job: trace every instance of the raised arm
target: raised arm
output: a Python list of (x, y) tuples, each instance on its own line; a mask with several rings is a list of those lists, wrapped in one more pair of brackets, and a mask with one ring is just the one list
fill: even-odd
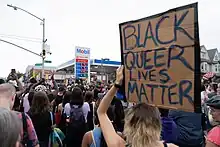
[(107, 115), (107, 111), (111, 103), (111, 102), (117, 91), (118, 86), (120, 85), (123, 78), (123, 66), (121, 66), (121, 67), (117, 69), (117, 73), (115, 85), (110, 89), (101, 101), (101, 102), (97, 111), (98, 116), (99, 118), (100, 124), (102, 131), (103, 135), (108, 146), (109, 147), (124, 147), (125, 145), (125, 141), (116, 133), (112, 124)]

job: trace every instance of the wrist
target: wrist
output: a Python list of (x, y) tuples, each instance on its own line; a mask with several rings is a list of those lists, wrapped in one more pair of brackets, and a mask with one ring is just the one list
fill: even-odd
[(114, 83), (114, 84), (121, 85), (121, 82), (118, 80), (117, 79)]
[(115, 82), (114, 87), (118, 89), (122, 88), (121, 87), (121, 86), (120, 82)]

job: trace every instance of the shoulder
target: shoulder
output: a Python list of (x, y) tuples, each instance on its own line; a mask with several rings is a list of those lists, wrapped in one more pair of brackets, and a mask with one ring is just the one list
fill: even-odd
[(58, 109), (60, 109), (60, 111), (63, 107), (62, 108), (62, 103), (58, 105)]
[(88, 131), (90, 132), (85, 133), (84, 138), (88, 140), (92, 140), (92, 131)]
[[(217, 126), (215, 127), (209, 131), (208, 136), (208, 137), (212, 137), (212, 135), (216, 136), (217, 135), (215, 134), (220, 134), (220, 126)], [(220, 135), (219, 135), (219, 136), (220, 136)]]
[(84, 146), (88, 146), (92, 144), (93, 141), (92, 136), (92, 132), (90, 131), (86, 133), (84, 134), (86, 135), (84, 135), (82, 144), (84, 144)]
[(86, 102), (85, 101), (82, 107), (85, 109), (89, 109), (90, 107), (88, 103)]
[(166, 144), (169, 146), (167, 147), (178, 147), (178, 146), (171, 143)]
[(89, 106), (88, 102), (84, 102), (83, 105), (84, 106), (88, 107)]
[(70, 107), (70, 103), (66, 103), (68, 104), (65, 104), (64, 108), (66, 108)]
[[(23, 115), (22, 116), (23, 113), (17, 111), (12, 111), (19, 117), (17, 118), (22, 119)], [(24, 113), (25, 114), (25, 118), (28, 119), (29, 119), (31, 118), (27, 115), (29, 114)]]
[(210, 131), (207, 136), (207, 141), (211, 142), (217, 145), (220, 145), (220, 139), (219, 141), (220, 135), (220, 127), (218, 126), (217, 126), (212, 129)]

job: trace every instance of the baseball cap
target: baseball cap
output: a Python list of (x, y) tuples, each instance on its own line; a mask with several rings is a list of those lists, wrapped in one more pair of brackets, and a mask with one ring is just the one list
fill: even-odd
[(216, 109), (220, 109), (220, 96), (219, 95), (215, 95), (217, 96), (214, 96), (208, 100), (207, 101), (206, 103), (207, 105)]

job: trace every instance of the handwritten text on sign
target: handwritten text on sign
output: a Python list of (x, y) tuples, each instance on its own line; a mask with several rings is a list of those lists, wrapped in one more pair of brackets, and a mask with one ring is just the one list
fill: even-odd
[(174, 108), (192, 111), (194, 110), (194, 72), (195, 60), (194, 49), (195, 51), (194, 42), (194, 7), (177, 11), (171, 11), (162, 15), (136, 21), (132, 22), (124, 23), (120, 25), (123, 58), (125, 69), (125, 89), (127, 100), (135, 102), (145, 102), (159, 106), (170, 108)]

